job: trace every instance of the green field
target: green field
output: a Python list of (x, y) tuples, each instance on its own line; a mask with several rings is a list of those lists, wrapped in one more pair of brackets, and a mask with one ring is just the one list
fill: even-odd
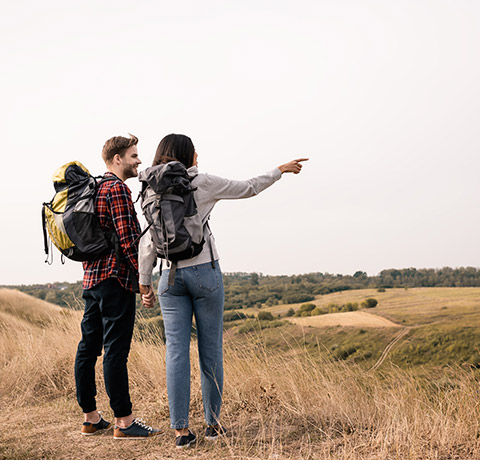
[[(389, 289), (384, 292), (378, 292), (373, 289), (340, 292), (316, 297), (311, 303), (324, 308), (332, 303), (340, 305), (350, 302), (360, 303), (370, 296), (378, 300), (378, 306), (364, 311), (383, 317), (397, 324), (400, 328), (384, 328), (345, 326), (318, 327), (318, 316), (301, 318), (302, 325), (286, 322), (276, 323), (277, 327), (273, 327), (262, 329), (262, 337), (269, 346), (281, 348), (286, 341), (291, 344), (318, 348), (319, 353), (327, 353), (338, 359), (363, 363), (367, 366), (373, 366), (388, 346), (402, 332), (402, 336), (391, 348), (385, 361), (404, 367), (420, 365), (425, 366), (465, 365), (471, 367), (477, 367), (480, 362), (480, 288), (413, 288), (409, 289)], [(281, 319), (286, 320), (285, 315), (290, 308), (298, 310), (302, 304), (287, 305), (283, 304), (270, 307), (245, 309), (241, 311), (248, 314), (256, 314), (260, 311), (269, 311), (275, 316), (281, 315)], [(239, 321), (235, 329), (238, 335), (243, 328)], [(265, 322), (261, 322), (260, 327), (264, 326)]]

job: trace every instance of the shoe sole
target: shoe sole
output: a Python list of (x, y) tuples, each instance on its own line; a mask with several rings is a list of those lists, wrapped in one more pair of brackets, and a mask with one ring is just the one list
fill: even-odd
[(114, 435), (113, 439), (118, 440), (144, 440), (153, 438), (155, 436), (129, 436), (115, 437)]
[(195, 439), (191, 441), (187, 444), (180, 446), (176, 445), (177, 450), (178, 449), (182, 449), (191, 447), (192, 445), (196, 443), (196, 439)]
[(109, 425), (109, 426), (103, 429), (96, 430), (95, 432), (89, 433), (85, 432), (81, 432), (81, 435), (86, 436), (93, 436), (98, 435), (104, 433), (110, 429), (111, 427), (112, 429), (112, 424)]

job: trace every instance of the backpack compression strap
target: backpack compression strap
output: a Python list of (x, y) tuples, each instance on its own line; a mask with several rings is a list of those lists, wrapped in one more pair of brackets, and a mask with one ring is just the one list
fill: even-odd
[(45, 253), (47, 257), (45, 261), (45, 263), (49, 263), (49, 256), (48, 258), (49, 252), (48, 241), (46, 225), (46, 218), (45, 209), (46, 203), (43, 203), (42, 208), (42, 225), (43, 229), (44, 247)]

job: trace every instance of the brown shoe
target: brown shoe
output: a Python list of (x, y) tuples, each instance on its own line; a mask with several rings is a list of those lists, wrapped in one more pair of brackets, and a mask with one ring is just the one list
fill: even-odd
[(103, 432), (109, 429), (112, 425), (111, 423), (104, 420), (100, 414), (100, 421), (94, 424), (89, 422), (84, 422), (81, 430), (81, 434), (84, 435), (92, 435)]

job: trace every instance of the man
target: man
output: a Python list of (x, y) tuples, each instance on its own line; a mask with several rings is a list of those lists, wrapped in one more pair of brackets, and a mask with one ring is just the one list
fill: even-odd
[(95, 204), (95, 211), (103, 230), (112, 232), (118, 239), (117, 249), (95, 261), (84, 263), (83, 297), (85, 301), (85, 313), (81, 324), (82, 338), (78, 347), (75, 363), (75, 376), (78, 402), (84, 413), (85, 417), (81, 433), (87, 436), (110, 428), (111, 424), (102, 418), (96, 407), (95, 365), (104, 348), (103, 366), (105, 386), (115, 418), (114, 439), (143, 439), (157, 435), (160, 431), (147, 426), (140, 420), (133, 417), (128, 383), (127, 362), (134, 327), (138, 264), (138, 245), (136, 241), (140, 233), (140, 225), (136, 216), (130, 190), (123, 181), (138, 175), (137, 169), (141, 162), (138, 156), (137, 146), (138, 140), (134, 135), (129, 138), (118, 136), (107, 140), (101, 153), (107, 168), (105, 177), (111, 180), (100, 183)]

